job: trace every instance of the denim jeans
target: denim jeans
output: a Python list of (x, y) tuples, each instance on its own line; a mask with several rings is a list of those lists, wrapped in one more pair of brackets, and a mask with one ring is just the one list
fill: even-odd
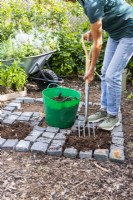
[(118, 41), (116, 41), (109, 37), (108, 39), (104, 57), (103, 66), (101, 70), (101, 109), (103, 109), (107, 110), (107, 113), (113, 115), (117, 115), (119, 111), (121, 100), (121, 94), (122, 88), (121, 90), (122, 77), (122, 73), (124, 69), (128, 63), (133, 54), (133, 38), (123, 38)]

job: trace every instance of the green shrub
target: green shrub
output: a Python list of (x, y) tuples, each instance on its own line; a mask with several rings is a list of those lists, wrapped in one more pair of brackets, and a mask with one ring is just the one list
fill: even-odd
[(9, 88), (15, 91), (18, 91), (24, 88), (25, 83), (26, 85), (27, 80), (27, 76), (25, 71), (18, 65), (18, 61), (14, 61), (11, 66), (5, 65), (7, 66), (2, 67), (2, 66), (1, 64), (0, 71), (0, 85), (2, 86), (6, 86), (4, 87)]

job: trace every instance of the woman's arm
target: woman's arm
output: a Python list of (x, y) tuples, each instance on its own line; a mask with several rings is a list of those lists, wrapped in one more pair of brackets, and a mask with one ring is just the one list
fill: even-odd
[(93, 24), (91, 24), (91, 33), (93, 40), (92, 49), (91, 58), (91, 62), (90, 67), (87, 73), (85, 74), (84, 78), (86, 81), (87, 77), (89, 79), (89, 83), (93, 80), (94, 76), (94, 72), (96, 64), (98, 60), (102, 46), (102, 21), (100, 18), (98, 21)]

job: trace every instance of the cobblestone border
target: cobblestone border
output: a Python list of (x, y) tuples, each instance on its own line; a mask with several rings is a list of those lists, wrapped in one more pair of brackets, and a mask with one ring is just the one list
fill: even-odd
[[(15, 112), (15, 110), (21, 108), (21, 103), (39, 103), (43, 104), (43, 100), (42, 98), (20, 97), (12, 101), (1, 111), (0, 116), (0, 123), (5, 124), (12, 124), (17, 121), (29, 122), (33, 126), (33, 130), (29, 134), (24, 140), (10, 139), (5, 139), (0, 137), (0, 149), (5, 150), (13, 150), (23, 152), (38, 152), (46, 154), (52, 156), (63, 156), (68, 157), (73, 159), (77, 157), (77, 150), (74, 148), (66, 148), (63, 152), (62, 148), (65, 142), (66, 136), (72, 132), (70, 131), (77, 131), (77, 126), (78, 122), (84, 119), (84, 116), (78, 115), (77, 119), (74, 125), (69, 129), (61, 129), (53, 127), (48, 126), (47, 128), (43, 128), (39, 125), (43, 119), (39, 112)], [(124, 138), (122, 124), (122, 115), (123, 114), (119, 113), (120, 125), (112, 130), (111, 133), (112, 139), (112, 143), (109, 149), (96, 149), (94, 152), (91, 150), (79, 153), (79, 159), (87, 158), (89, 159), (93, 158), (97, 160), (104, 161), (108, 160), (123, 163), (125, 159), (124, 150)], [(78, 111), (79, 112), (84, 103), (80, 102), (79, 106)], [(95, 104), (90, 103), (91, 106)], [(95, 105), (99, 105), (97, 102)]]

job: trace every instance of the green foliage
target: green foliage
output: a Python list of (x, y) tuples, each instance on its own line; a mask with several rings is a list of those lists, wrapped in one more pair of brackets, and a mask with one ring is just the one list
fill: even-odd
[[(61, 75), (70, 76), (84, 73), (85, 63), (85, 58), (81, 42), (81, 35), (89, 29), (89, 22), (83, 13), (83, 10), (79, 4), (67, 3), (63, 1), (47, 0), (34, 0), (30, 1), (16, 0), (9, 0), (5, 2), (3, 0), (0, 12), (0, 59), (22, 58), (26, 56), (35, 55), (41, 53), (38, 45), (36, 49), (30, 44), (25, 44), (18, 48), (19, 49), (14, 49), (11, 40), (15, 35), (16, 31), (22, 30), (25, 33), (30, 33), (30, 31), (34, 29), (38, 30), (42, 34), (46, 33), (47, 37), (47, 43), (54, 48), (58, 49), (57, 53), (52, 56), (51, 65), (55, 72)], [(104, 38), (102, 50), (96, 68), (97, 71), (100, 75), (103, 60), (105, 47), (107, 38), (107, 34), (104, 33)], [(128, 65), (128, 73), (131, 81), (133, 76), (133, 61), (130, 61)], [(56, 47), (52, 38), (57, 37), (58, 43)], [(126, 1), (132, 5), (131, 0)], [(27, 2), (32, 2), (28, 5)], [(88, 45), (88, 49), (91, 47)]]
[[(74, 75), (78, 75), (80, 71), (84, 68), (84, 56), (81, 44), (81, 37), (74, 33), (67, 32), (64, 30), (60, 32), (59, 37), (59, 48), (56, 54), (52, 57), (52, 60), (51, 65), (52, 65), (54, 70), (59, 74), (67, 76)], [(64, 36), (65, 34), (65, 38)]]
[(133, 97), (133, 93), (130, 93), (127, 98), (130, 99), (132, 99)]
[(27, 81), (27, 76), (25, 71), (18, 65), (18, 61), (14, 61), (11, 66), (5, 65), (7, 66), (2, 67), (2, 63), (0, 69), (0, 85), (4, 86), (11, 89), (15, 91), (18, 90), (16, 91), (23, 89), (23, 88)]
[(132, 57), (127, 66), (127, 77), (130, 82), (132, 82), (133, 85), (133, 57)]
[[(80, 24), (77, 20), (77, 23), (74, 23), (73, 18), (75, 21), (78, 15), (78, 18), (83, 15), (83, 12), (79, 4), (75, 4), (74, 8), (72, 4), (65, 4), (65, 6), (60, 6), (62, 5), (58, 4), (58, 9), (53, 7), (54, 12), (54, 16), (56, 16), (57, 23), (59, 27), (58, 36), (58, 43), (59, 49), (58, 47), (58, 52), (52, 56), (51, 65), (55, 72), (61, 75), (68, 76), (76, 75), (76, 76), (84, 70), (85, 62), (84, 53), (82, 48), (81, 39), (82, 32), (87, 30), (88, 26), (88, 22), (83, 22)], [(56, 3), (54, 7), (57, 7)], [(69, 14), (68, 12), (69, 9)]]

